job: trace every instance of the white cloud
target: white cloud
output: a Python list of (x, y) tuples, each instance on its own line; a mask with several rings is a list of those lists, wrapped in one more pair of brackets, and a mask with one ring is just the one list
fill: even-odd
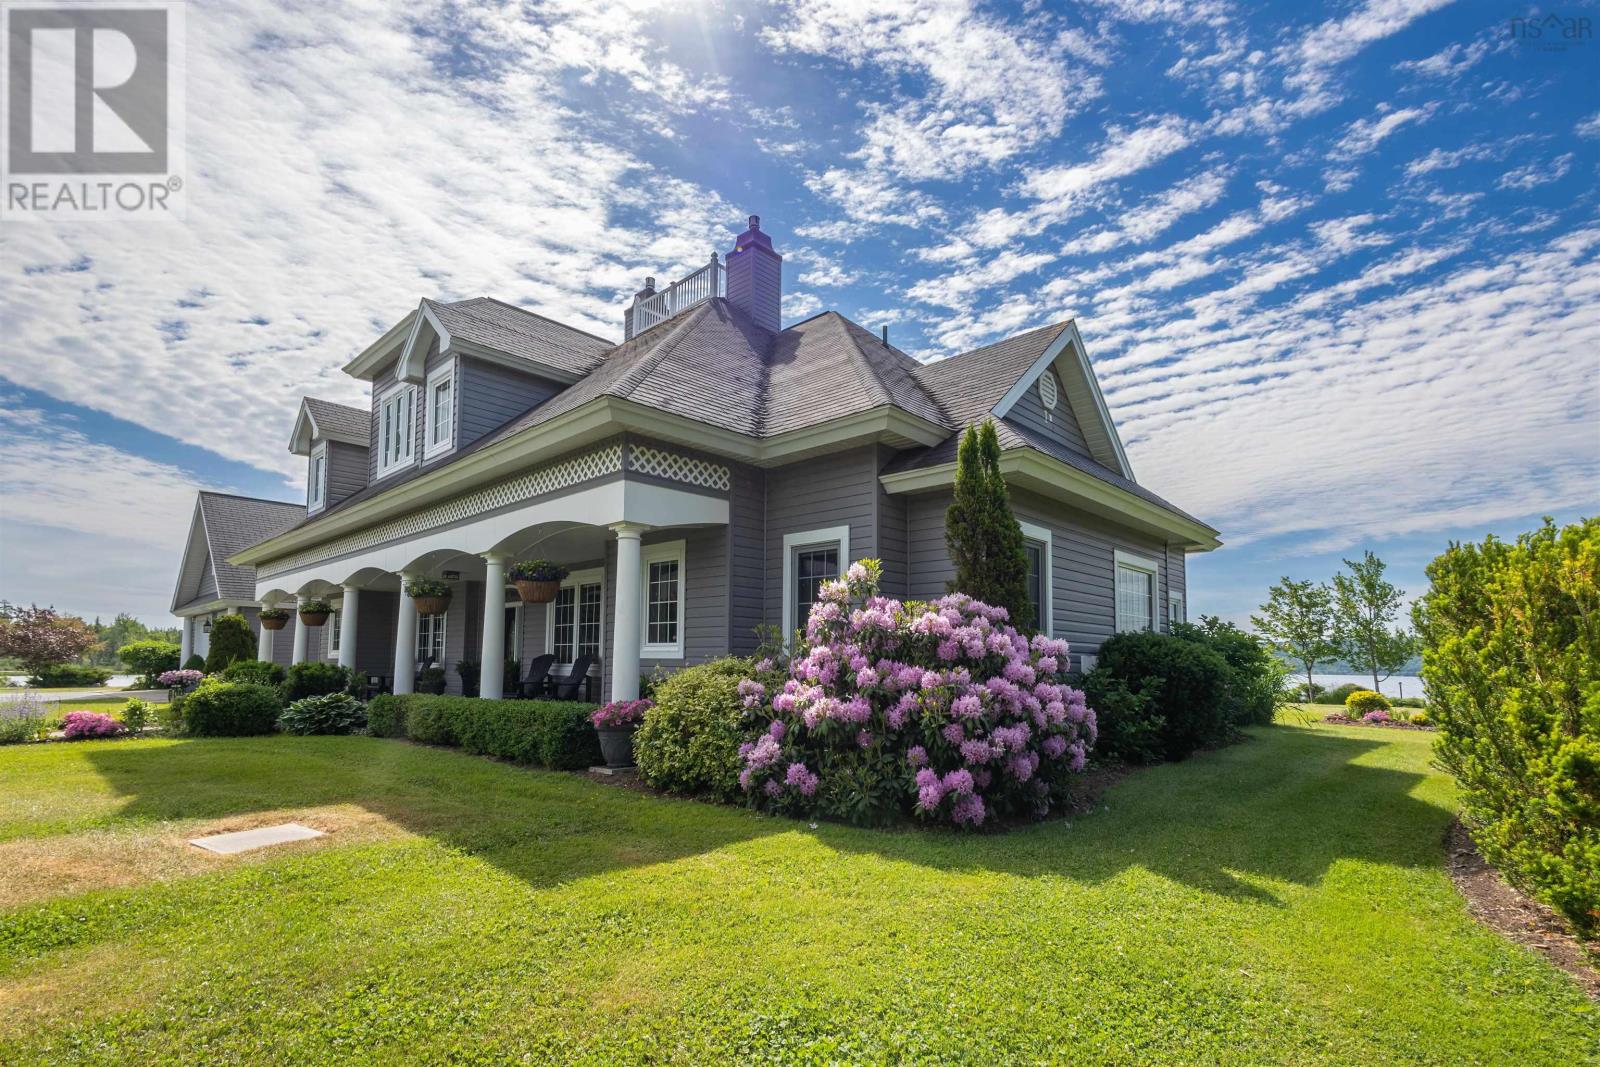
[(1467, 44), (1455, 43), (1421, 60), (1404, 61), (1396, 64), (1396, 69), (1439, 80), (1453, 80), (1479, 63), (1490, 52), (1490, 44), (1488, 40), (1480, 38)]
[(61, 610), (90, 617), (127, 611), (153, 622), (163, 619), (171, 599), (178, 552), (184, 541), (200, 485), (192, 473), (90, 440), (81, 430), (36, 410), (0, 402), (0, 434), (6, 439), (6, 462), (0, 465), (0, 564), (0, 599), (54, 605)]
[(1381, 142), (1405, 126), (1425, 120), (1431, 115), (1434, 108), (1430, 105), (1390, 111), (1374, 119), (1358, 119), (1347, 126), (1344, 134), (1329, 154), (1330, 159), (1355, 157), (1369, 153)]
[(1278, 58), (1289, 70), (1284, 80), (1286, 85), (1300, 93), (1300, 97), (1286, 106), (1294, 114), (1308, 114), (1323, 110), (1339, 98), (1329, 84), (1333, 71), (1371, 44), (1395, 34), (1416, 20), (1449, 4), (1452, 0), (1368, 0), (1359, 9), (1344, 17), (1325, 21), (1303, 35), (1297, 43), (1279, 49)]
[(1600, 111), (1579, 122), (1575, 129), (1579, 136), (1588, 137), (1600, 137)]
[(1569, 172), (1575, 155), (1569, 152), (1549, 161), (1537, 162), (1508, 171), (1499, 178), (1496, 184), (1497, 188), (1524, 191), (1541, 185), (1560, 180)]

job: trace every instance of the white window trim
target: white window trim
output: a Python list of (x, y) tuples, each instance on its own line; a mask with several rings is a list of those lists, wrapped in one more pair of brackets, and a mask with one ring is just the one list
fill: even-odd
[[(599, 584), (601, 589), (601, 627), (600, 644), (602, 651), (605, 647), (606, 603), (605, 571), (602, 567), (572, 572), (561, 583), (561, 588), (575, 588), (587, 584)], [(546, 615), (544, 652), (554, 654), (555, 604), (553, 600), (546, 604)], [(575, 629), (574, 638), (574, 656), (576, 657), (577, 642)], [(575, 660), (560, 664), (570, 668)], [(577, 626), (576, 601), (575, 602), (574, 626)]]
[[(687, 582), (686, 543), (683, 539), (643, 546), (641, 550), (639, 599), (640, 603), (640, 659), (684, 659), (686, 620), (686, 588)], [(677, 638), (673, 643), (648, 643), (648, 597), (649, 573), (652, 563), (676, 561), (678, 565), (677, 598)]]
[[(328, 465), (328, 447), (325, 441), (314, 446), (309, 455), (309, 461), (307, 495), (307, 513), (315, 513), (324, 509), (327, 503)], [(320, 479), (317, 475), (319, 460), (321, 472)]]
[(1185, 596), (1182, 591), (1168, 591), (1168, 616), (1169, 628), (1172, 623), (1187, 622)]
[[(414, 466), (416, 461), (416, 429), (419, 416), (416, 384), (402, 383), (391, 388), (380, 394), (377, 401), (378, 421), (377, 447), (377, 475), (379, 479)], [(386, 406), (400, 395), (408, 391), (412, 394), (411, 412), (412, 416), (411, 433), (407, 436), (408, 447), (406, 455), (402, 459), (386, 464), (384, 422)]]
[(1019, 520), (1019, 525), (1025, 539), (1042, 543), (1041, 602), (1042, 620), (1035, 620), (1035, 624), (1045, 636), (1053, 636), (1053, 544), (1052, 533), (1048, 528), (1024, 521)]
[[(515, 602), (507, 600), (503, 606), (512, 610), (507, 633), (513, 654), (511, 658), (518, 660), (519, 666), (523, 665), (524, 657), (525, 616), (526, 612), (525, 605), (519, 600)], [(515, 587), (507, 585), (506, 592), (510, 592)]]
[(343, 636), (341, 622), (342, 604), (335, 604), (330, 614), (326, 628), (327, 638), (324, 658), (337, 661)]
[[(424, 444), (423, 459), (428, 460), (454, 452), (457, 438), (457, 419), (459, 412), (459, 392), (456, 360), (452, 359), (434, 368), (427, 376), (423, 396), (423, 404), (425, 408)], [(433, 442), (433, 394), (437, 384), (448, 380), (451, 388), (449, 433), (443, 442)]]
[[(448, 620), (449, 614), (448, 610), (432, 616), (440, 620), (438, 631), (439, 656), (435, 666), (445, 667), (448, 648)], [(422, 632), (420, 620), (431, 616), (418, 614), (418, 625), (414, 650), (415, 661), (419, 669), (427, 658), (422, 653), (420, 642)]]
[(1113, 600), (1113, 621), (1116, 632), (1123, 632), (1125, 628), (1119, 624), (1116, 603), (1117, 589), (1115, 572), (1118, 567), (1148, 572), (1152, 577), (1151, 615), (1148, 630), (1159, 633), (1160, 625), (1157, 608), (1159, 602), (1160, 570), (1158, 561), (1118, 549), (1114, 553), (1114, 567), (1112, 588)]
[(799, 627), (796, 617), (796, 607), (794, 563), (797, 549), (837, 543), (839, 551), (841, 578), (851, 563), (849, 548), (849, 525), (787, 534), (783, 538), (783, 639), (786, 645)]

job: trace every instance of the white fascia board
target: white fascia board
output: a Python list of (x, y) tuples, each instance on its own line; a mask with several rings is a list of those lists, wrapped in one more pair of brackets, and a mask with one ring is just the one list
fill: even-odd
[(344, 372), (360, 380), (372, 381), (379, 367), (386, 363), (397, 348), (403, 345), (413, 330), (417, 313), (414, 309), (342, 368)]
[(1056, 369), (1074, 416), (1089, 438), (1093, 449), (1095, 430), (1104, 437), (1107, 449), (1094, 457), (1131, 481), (1135, 478), (1074, 320), (1070, 322), (991, 410), (993, 418), (1003, 418), (1048, 368)]
[(424, 299), (420, 303), (402, 354), (396, 366), (395, 379), (401, 382), (419, 383), (423, 379), (429, 344), (424, 343), (419, 346), (419, 341), (426, 336), (425, 325), (438, 337), (441, 352), (448, 351), (452, 344), (452, 336), (439, 321), (429, 301)]

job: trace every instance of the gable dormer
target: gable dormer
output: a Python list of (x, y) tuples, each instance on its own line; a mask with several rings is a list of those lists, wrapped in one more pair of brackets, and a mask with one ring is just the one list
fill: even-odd
[(309, 515), (325, 511), (368, 485), (370, 440), (367, 413), (361, 409), (306, 397), (302, 401), (291, 435), (289, 451), (307, 458), (306, 510)]

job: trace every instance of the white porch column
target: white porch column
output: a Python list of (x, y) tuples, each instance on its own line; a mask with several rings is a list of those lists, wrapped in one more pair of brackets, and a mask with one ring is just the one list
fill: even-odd
[[(268, 630), (258, 615), (257, 623), (258, 629), (258, 639), (257, 660), (265, 662), (272, 660), (273, 631)], [(271, 607), (270, 603), (263, 603), (259, 606), (263, 609)]]
[(636, 700), (639, 694), (641, 622), (641, 535), (647, 527), (640, 524), (623, 522), (610, 526), (617, 536), (617, 575), (615, 596), (611, 700)]
[(351, 584), (343, 585), (344, 593), (339, 615), (340, 633), (340, 644), (338, 657), (339, 666), (348, 670), (354, 670), (356, 666), (356, 643), (358, 631), (360, 588)]
[(295, 608), (294, 625), (294, 640), (291, 660), (292, 664), (301, 664), (307, 660), (309, 629), (300, 618), (298, 603)]
[(406, 594), (405, 587), (414, 576), (407, 572), (401, 572), (399, 576), (401, 583), (393, 669), (394, 674), (392, 691), (396, 694), (409, 694), (414, 692), (416, 668), (415, 662), (418, 616), (413, 598)]
[(481, 698), (497, 700), (503, 697), (503, 684), (505, 601), (505, 556), (491, 553), (483, 555), (486, 565), (486, 571), (479, 686)]
[(180, 617), (180, 667), (184, 666), (193, 654), (193, 640), (192, 617)]

